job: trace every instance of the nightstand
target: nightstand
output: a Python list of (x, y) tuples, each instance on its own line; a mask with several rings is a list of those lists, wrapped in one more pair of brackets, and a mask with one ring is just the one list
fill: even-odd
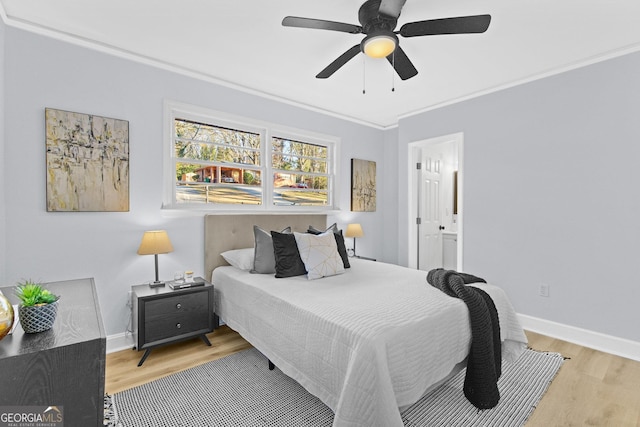
[[(150, 288), (148, 284), (132, 286), (132, 308), (133, 336), (138, 351), (146, 350), (138, 365), (142, 365), (153, 348), (160, 346), (195, 337), (200, 337), (206, 345), (211, 345), (205, 334), (214, 331), (214, 311), (213, 284), (204, 281), (204, 285), (174, 290), (168, 286), (162, 287)], [(194, 281), (203, 281), (200, 277)]]

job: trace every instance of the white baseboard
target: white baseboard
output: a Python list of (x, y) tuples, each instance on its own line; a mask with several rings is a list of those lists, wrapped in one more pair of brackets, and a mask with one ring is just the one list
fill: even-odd
[(121, 333), (108, 336), (106, 340), (106, 352), (107, 354), (123, 350), (130, 349), (134, 348), (134, 342), (133, 337), (131, 333)]
[(640, 342), (630, 340), (575, 327), (529, 316), (518, 313), (518, 317), (524, 329), (551, 337), (559, 339), (597, 350), (638, 361), (640, 361)]

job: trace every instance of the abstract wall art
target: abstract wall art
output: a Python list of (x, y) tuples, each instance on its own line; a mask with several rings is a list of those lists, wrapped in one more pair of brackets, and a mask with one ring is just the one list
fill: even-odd
[(376, 162), (357, 159), (352, 159), (351, 164), (351, 211), (358, 212), (376, 212)]
[(46, 153), (47, 211), (74, 212), (129, 212), (129, 121), (46, 108), (45, 112), (46, 132)]

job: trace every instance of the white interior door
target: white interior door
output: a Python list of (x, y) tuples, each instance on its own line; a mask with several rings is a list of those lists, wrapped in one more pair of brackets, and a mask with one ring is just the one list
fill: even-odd
[(439, 268), (443, 267), (442, 234), (442, 211), (443, 199), (442, 176), (444, 154), (441, 148), (435, 146), (422, 148), (421, 153), (422, 161), (421, 161), (419, 193), (419, 231), (418, 266), (420, 270), (428, 271), (434, 268)]
[[(408, 189), (409, 199), (408, 203), (407, 264), (410, 268), (418, 268), (422, 270), (428, 270), (433, 267), (445, 267), (463, 271), (464, 199), (464, 140), (462, 132), (410, 143), (407, 167), (409, 184)], [(445, 248), (450, 249), (448, 255), (444, 252)]]

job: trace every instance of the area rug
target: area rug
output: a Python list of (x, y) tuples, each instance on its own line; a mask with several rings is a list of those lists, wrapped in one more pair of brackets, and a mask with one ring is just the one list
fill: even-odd
[[(232, 426), (315, 427), (332, 426), (333, 412), (318, 399), (310, 394), (300, 385), (277, 369), (268, 371), (266, 358), (254, 349), (249, 349), (128, 390), (105, 397), (105, 425), (114, 427), (171, 426)], [(499, 404), (493, 409), (480, 411), (468, 402), (463, 394), (464, 370), (403, 412), (402, 417), (405, 426), (523, 426), (565, 360), (560, 354), (526, 350), (515, 363), (503, 363), (503, 374), (498, 383), (501, 396)]]

